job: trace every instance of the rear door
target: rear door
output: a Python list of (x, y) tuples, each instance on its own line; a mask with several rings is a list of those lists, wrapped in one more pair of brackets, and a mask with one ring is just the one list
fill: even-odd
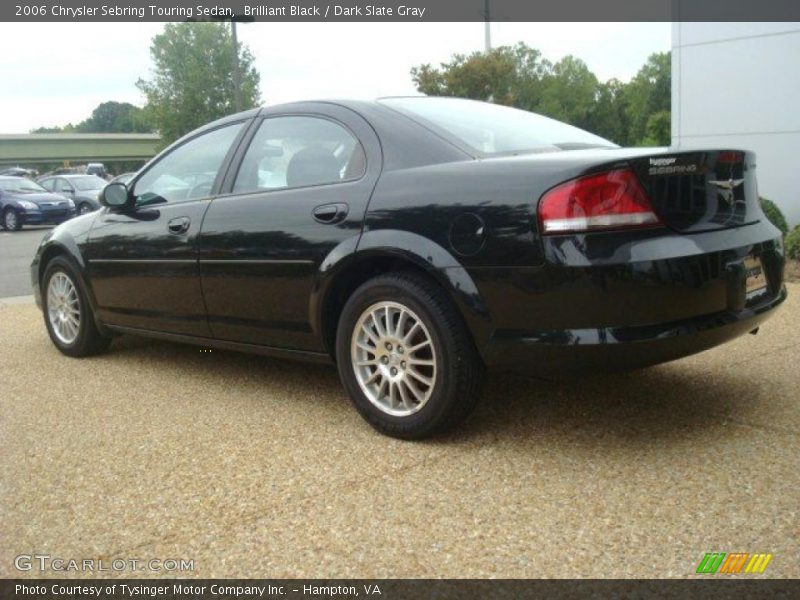
[(365, 120), (351, 110), (336, 105), (309, 103), (303, 111), (266, 113), (251, 131), (252, 135), (240, 151), (226, 181), (228, 193), (214, 199), (206, 215), (200, 239), (200, 271), (211, 331), (215, 338), (292, 349), (318, 351), (323, 349), (318, 337), (312, 333), (309, 302), (322, 262), (339, 243), (360, 236), (364, 213), (381, 168), (381, 154), (377, 136)]
[(197, 244), (201, 223), (212, 195), (221, 183), (221, 175), (248, 123), (242, 120), (205, 131), (181, 144), (151, 165), (131, 184), (137, 203), (131, 211), (104, 209), (95, 219), (90, 235), (87, 253), (92, 284), (100, 318), (105, 323), (142, 329), (200, 336), (209, 335), (199, 278)]

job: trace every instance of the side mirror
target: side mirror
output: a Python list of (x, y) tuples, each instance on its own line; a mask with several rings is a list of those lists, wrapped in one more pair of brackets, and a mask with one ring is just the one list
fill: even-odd
[(125, 184), (120, 182), (107, 184), (101, 191), (98, 198), (102, 205), (112, 208), (126, 208), (132, 205), (133, 200)]

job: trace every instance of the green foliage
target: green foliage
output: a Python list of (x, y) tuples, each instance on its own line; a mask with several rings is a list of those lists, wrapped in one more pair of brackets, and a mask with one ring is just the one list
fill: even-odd
[[(671, 58), (670, 53), (657, 53), (650, 56), (645, 64), (625, 88), (626, 111), (630, 122), (627, 143), (633, 145), (645, 145), (650, 134), (649, 130), (651, 117), (660, 112), (665, 112), (669, 114), (671, 103)], [(669, 138), (669, 129), (667, 129), (667, 145)]]
[(108, 101), (100, 104), (93, 111), (90, 117), (76, 125), (71, 124), (61, 127), (42, 127), (32, 130), (32, 133), (145, 133), (153, 131), (153, 126), (148, 122), (144, 110), (129, 103), (122, 103), (114, 101)]
[(493, 101), (503, 104), (513, 104), (514, 99), (512, 95), (517, 77), (515, 61), (509, 48), (500, 48), (488, 54), (477, 53), (467, 56), (458, 54), (453, 56), (451, 63), (443, 64), (441, 69), (436, 69), (427, 64), (412, 68), (411, 73), (418, 90), (429, 95), (439, 96), (446, 95)]
[[(154, 64), (153, 78), (148, 81), (140, 79), (136, 84), (147, 98), (146, 113), (160, 133), (165, 145), (205, 123), (235, 112), (232, 38), (227, 24), (203, 22), (167, 23), (163, 32), (152, 39), (151, 54)], [(253, 108), (260, 103), (260, 77), (253, 65), (254, 59), (250, 51), (240, 44), (238, 60), (240, 65), (242, 109)]]
[(89, 133), (144, 133), (151, 132), (154, 128), (148, 123), (144, 110), (129, 103), (123, 103), (112, 101), (102, 103), (96, 107), (89, 118), (76, 126), (74, 131)]
[(585, 128), (593, 126), (593, 112), (599, 85), (598, 80), (583, 61), (572, 56), (567, 56), (553, 65), (551, 70), (543, 79), (543, 90), (539, 110), (547, 116)]
[(645, 137), (641, 140), (641, 145), (646, 146), (669, 146), (671, 139), (671, 113), (667, 110), (661, 110), (650, 115), (647, 121), (645, 132)]
[(800, 260), (800, 225), (798, 225), (788, 233), (785, 239), (785, 246), (786, 254), (790, 259)]
[(477, 52), (470, 55), (455, 55), (450, 62), (442, 63), (438, 69), (427, 64), (413, 68), (410, 75), (418, 90), (426, 95), (463, 97), (491, 101), (543, 114), (583, 128), (623, 145), (670, 145), (671, 64), (670, 53), (653, 54), (629, 84), (614, 79), (601, 83), (581, 59), (569, 55), (554, 64), (543, 58), (539, 51), (521, 42), (512, 47), (498, 47), (487, 53)]
[(774, 225), (785, 235), (786, 235), (789, 230), (788, 224), (782, 212), (775, 203), (768, 199), (761, 197), (760, 200), (762, 209), (766, 217)]
[(70, 123), (65, 126), (61, 126), (45, 127), (47, 126), (40, 127), (30, 130), (30, 133), (66, 133), (74, 131), (74, 126)]

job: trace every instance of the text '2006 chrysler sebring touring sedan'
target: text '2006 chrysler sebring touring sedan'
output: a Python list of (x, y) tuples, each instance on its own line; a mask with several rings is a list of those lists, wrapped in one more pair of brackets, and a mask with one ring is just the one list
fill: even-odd
[(100, 196), (105, 208), (60, 225), (43, 240), (32, 265), (33, 286), (52, 342), (67, 356), (86, 356), (106, 349), (115, 333), (133, 333), (222, 348), (335, 362), (346, 390), (359, 412), (379, 431), (402, 438), (424, 437), (459, 422), (475, 407), (485, 367), (547, 372), (643, 367), (698, 352), (754, 330), (784, 298), (782, 237), (761, 211), (756, 185), (754, 154), (736, 149), (691, 150), (624, 149), (580, 129), (528, 112), (469, 100), (419, 97), (370, 101), (302, 102), (248, 111), (214, 122), (184, 137), (155, 158), (127, 184), (110, 183)]

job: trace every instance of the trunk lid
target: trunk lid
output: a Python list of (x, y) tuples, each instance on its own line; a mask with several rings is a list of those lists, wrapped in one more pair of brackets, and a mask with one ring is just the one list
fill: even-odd
[(753, 153), (736, 150), (720, 150), (666, 151), (629, 158), (628, 162), (644, 187), (652, 203), (654, 211), (668, 227), (680, 232), (692, 233), (737, 227), (758, 221), (761, 217), (755, 174), (755, 157)]

